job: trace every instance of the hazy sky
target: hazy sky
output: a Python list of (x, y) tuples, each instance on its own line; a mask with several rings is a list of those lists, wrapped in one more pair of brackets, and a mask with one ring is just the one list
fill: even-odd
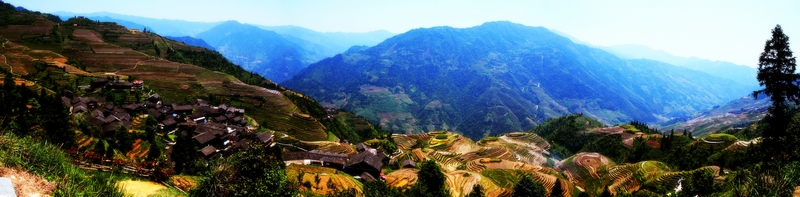
[(596, 45), (638, 44), (665, 51), (675, 55), (687, 57), (694, 56), (706, 59), (727, 61), (755, 67), (765, 42), (771, 35), (770, 30), (779, 23), (790, 38), (792, 49), (800, 56), (800, 1), (688, 0), (651, 1), (637, 0), (580, 1), (570, 0), (547, 1), (467, 0), (295, 0), (274, 1), (270, 0), (123, 0), (6, 0), (6, 2), (32, 10), (46, 12), (64, 11), (79, 13), (106, 12), (155, 18), (208, 22), (230, 20), (271, 26), (284, 25), (294, 25), (325, 32), (363, 32), (383, 29), (396, 33), (402, 33), (414, 28), (440, 26), (471, 27), (490, 21), (505, 20), (532, 26), (540, 26), (566, 33), (580, 40)]

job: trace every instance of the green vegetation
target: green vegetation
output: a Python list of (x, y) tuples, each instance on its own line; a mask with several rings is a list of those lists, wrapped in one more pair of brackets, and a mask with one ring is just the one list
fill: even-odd
[(734, 135), (721, 133), (714, 133), (716, 134), (711, 134), (703, 139), (710, 141), (717, 141), (734, 142), (738, 141), (738, 137), (737, 139)]
[(489, 136), (485, 137), (478, 142), (482, 144), (488, 142), (493, 142), (498, 140), (499, 139), (495, 136)]
[(539, 182), (534, 182), (530, 176), (524, 175), (520, 180), (520, 181), (515, 184), (513, 188), (512, 197), (544, 197), (549, 195), (547, 191)]
[(115, 174), (91, 171), (86, 171), (77, 167), (71, 163), (71, 158), (60, 150), (58, 146), (45, 142), (37, 141), (30, 137), (20, 138), (13, 134), (5, 134), (0, 137), (0, 167), (19, 168), (44, 178), (55, 183), (56, 187), (53, 195), (58, 196), (124, 196), (115, 186), (116, 181), (123, 177)]
[(792, 117), (792, 107), (789, 105), (791, 101), (796, 107), (800, 102), (800, 86), (797, 82), (800, 78), (796, 72), (796, 60), (789, 46), (789, 38), (784, 34), (780, 25), (777, 25), (772, 31), (772, 38), (766, 42), (764, 50), (759, 59), (758, 73), (757, 78), (760, 84), (764, 89), (753, 92), (753, 96), (758, 97), (760, 93), (769, 97), (772, 105), (768, 109), (768, 115), (763, 119), (764, 124), (760, 126), (765, 128), (762, 131), (766, 151), (771, 152), (773, 157), (783, 160), (787, 159), (796, 160), (800, 159), (800, 154), (796, 153), (797, 148), (800, 147), (800, 132), (793, 130), (789, 130)]
[(602, 123), (587, 116), (583, 116), (582, 114), (575, 114), (571, 115), (550, 119), (544, 123), (535, 127), (529, 131), (542, 137), (551, 142), (554, 147), (552, 152), (558, 155), (558, 156), (566, 158), (578, 152), (587, 144), (596, 137), (591, 134), (587, 134), (585, 131), (590, 128), (603, 127)]
[(363, 193), (365, 197), (394, 197), (401, 196), (402, 192), (397, 188), (391, 187), (387, 185), (384, 181), (369, 181), (365, 183), (364, 184), (363, 189)]
[(233, 76), (247, 84), (271, 89), (284, 90), (276, 84), (271, 82), (265, 78), (252, 72), (247, 71), (237, 65), (233, 64), (227, 59), (223, 57), (219, 52), (188, 47), (170, 47), (166, 57), (169, 61), (195, 65), (214, 71), (222, 72)]
[(285, 165), (282, 160), (281, 151), (279, 148), (268, 148), (260, 146), (254, 146), (247, 150), (235, 153), (232, 157), (222, 160), (209, 177), (203, 180), (195, 189), (191, 190), (191, 196), (293, 196), (297, 193), (297, 189), (294, 183), (289, 182), (284, 171)]
[(442, 170), (436, 162), (432, 160), (427, 160), (419, 163), (418, 181), (406, 194), (407, 196), (424, 197), (444, 197), (451, 196), (445, 182), (446, 178), (442, 172)]

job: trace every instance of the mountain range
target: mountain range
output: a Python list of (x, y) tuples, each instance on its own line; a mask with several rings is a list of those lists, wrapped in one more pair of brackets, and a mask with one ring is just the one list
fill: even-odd
[[(769, 102), (766, 96), (736, 97), (751, 92), (751, 87), (689, 67), (621, 55), (579, 43), (543, 27), (531, 27), (509, 22), (491, 22), (469, 28), (436, 27), (416, 29), (390, 38), (374, 46), (352, 45), (339, 54), (312, 64), (283, 84), (308, 93), (288, 89), (231, 62), (216, 50), (249, 55), (293, 66), (300, 65), (330, 49), (330, 41), (289, 36), (233, 21), (221, 23), (197, 35), (210, 41), (188, 36), (169, 37), (116, 24), (78, 16), (64, 21), (50, 14), (29, 11), (0, 1), (0, 55), (3, 59), (0, 95), (0, 162), (0, 172), (15, 181), (10, 190), (22, 196), (52, 195), (79, 196), (90, 194), (105, 196), (143, 195), (152, 196), (280, 196), (310, 195), (315, 196), (414, 196), (433, 193), (439, 196), (514, 196), (525, 190), (538, 190), (538, 196), (732, 196), (755, 193), (770, 197), (800, 193), (798, 177), (799, 163), (770, 156), (771, 150), (763, 151), (759, 123), (748, 125), (763, 118)], [(669, 125), (659, 132), (642, 121)], [(370, 122), (380, 123), (381, 127), (411, 134), (388, 133)], [(760, 181), (766, 176), (785, 177), (776, 181)], [(358, 114), (322, 107), (345, 108)], [(14, 176), (34, 180), (19, 182)], [(127, 187), (148, 184), (148, 188)], [(795, 141), (779, 145), (791, 147)], [(119, 171), (128, 175), (115, 178)]]
[(648, 47), (639, 45), (617, 45), (613, 46), (598, 47), (621, 57), (631, 59), (649, 59), (664, 62), (670, 64), (700, 71), (722, 78), (733, 80), (741, 85), (754, 88), (758, 88), (758, 83), (756, 79), (757, 70), (755, 68), (723, 61), (714, 61), (692, 57), (681, 57), (675, 56), (664, 51), (652, 49)]
[(328, 107), (344, 108), (393, 130), (409, 133), (436, 130), (458, 131), (473, 138), (505, 132), (527, 130), (549, 118), (572, 113), (582, 113), (594, 117), (607, 124), (612, 124), (635, 120), (650, 122), (664, 121), (733, 100), (749, 93), (751, 88), (729, 85), (735, 82), (698, 71), (651, 60), (621, 58), (603, 50), (575, 43), (543, 27), (530, 27), (508, 22), (490, 22), (479, 26), (464, 29), (441, 27), (415, 29), (393, 37), (373, 47), (358, 52), (338, 55), (313, 64), (282, 84), (286, 87), (307, 93)]
[[(80, 14), (65, 12), (55, 12), (64, 19), (76, 16), (81, 16), (103, 22), (115, 22), (130, 28), (150, 31), (172, 38), (176, 38), (188, 44), (208, 48), (215, 48), (234, 63), (241, 66), (247, 70), (261, 75), (276, 82), (280, 82), (292, 76), (301, 69), (310, 64), (331, 56), (344, 52), (352, 46), (361, 45), (372, 46), (395, 34), (383, 30), (361, 33), (331, 32), (319, 32), (296, 26), (255, 26), (234, 21), (218, 22), (192, 22), (188, 21), (156, 19), (102, 12), (98, 13)], [(211, 45), (203, 46), (201, 42), (187, 37), (193, 37), (202, 40)]]

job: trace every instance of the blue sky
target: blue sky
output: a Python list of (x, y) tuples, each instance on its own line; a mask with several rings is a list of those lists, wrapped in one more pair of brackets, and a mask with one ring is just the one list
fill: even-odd
[(65, 11), (79, 13), (106, 12), (154, 18), (212, 22), (216, 21), (235, 20), (245, 23), (273, 26), (282, 25), (294, 25), (324, 32), (364, 32), (383, 29), (399, 34), (414, 28), (441, 26), (470, 27), (490, 21), (506, 20), (531, 26), (540, 26), (566, 33), (582, 41), (601, 46), (629, 44), (638, 44), (665, 51), (674, 55), (688, 57), (693, 56), (713, 60), (721, 60), (754, 67), (767, 39), (771, 37), (770, 30), (779, 23), (790, 38), (794, 51), (800, 53), (800, 1), (784, 0), (753, 1), (735, 0), (687, 0), (652, 1), (632, 0), (586, 1), (570, 0), (548, 1), (522, 1), (500, 0), (489, 1), (461, 0), (300, 0), (275, 1), (271, 0), (171, 0), (167, 1), (147, 0), (6, 0), (6, 2), (33, 10), (45, 12)]

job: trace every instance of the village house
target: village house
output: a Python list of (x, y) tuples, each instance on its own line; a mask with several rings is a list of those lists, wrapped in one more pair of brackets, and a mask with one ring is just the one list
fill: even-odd
[(363, 181), (377, 180), (376, 178), (382, 177), (381, 168), (382, 170), (383, 164), (381, 158), (377, 156), (377, 149), (370, 149), (365, 151), (361, 152), (350, 157), (344, 169), (345, 172), (353, 176), (359, 176)]
[(292, 164), (309, 165), (314, 165), (328, 167), (336, 169), (343, 169), (348, 161), (348, 158), (346, 154), (339, 154), (335, 153), (323, 152), (315, 150), (310, 151), (306, 151), (288, 152), (283, 154), (284, 162), (288, 165)]
[[(182, 105), (175, 103), (162, 103), (158, 94), (152, 94), (144, 104), (136, 103), (124, 105), (120, 107), (106, 103), (102, 98), (74, 97), (65, 93), (60, 100), (67, 106), (72, 114), (85, 113), (85, 119), (91, 124), (97, 127), (108, 139), (121, 125), (131, 129), (133, 120), (138, 114), (143, 113), (153, 117), (159, 122), (161, 127), (166, 130), (180, 129), (185, 133), (192, 136), (198, 147), (203, 147), (197, 152), (204, 158), (209, 158), (219, 154), (227, 155), (231, 154), (236, 150), (248, 149), (251, 142), (256, 139), (260, 142), (269, 145), (274, 141), (273, 136), (267, 132), (256, 135), (254, 139), (240, 139), (239, 134), (249, 132), (247, 121), (244, 117), (244, 110), (223, 104), (221, 108), (209, 105), (208, 101), (200, 100), (193, 101), (191, 105)], [(96, 85), (106, 84), (102, 87), (110, 88), (113, 82), (107, 80), (96, 80)], [(213, 121), (222, 117), (223, 121)], [(344, 166), (344, 160), (341, 165)]]
[(416, 168), (416, 165), (414, 161), (409, 159), (405, 159), (407, 160), (404, 160), (402, 166), (400, 167), (405, 168)]
[(260, 132), (262, 133), (258, 133), (256, 136), (260, 142), (268, 146), (269, 146), (273, 143), (274, 137), (272, 134), (264, 132)]

